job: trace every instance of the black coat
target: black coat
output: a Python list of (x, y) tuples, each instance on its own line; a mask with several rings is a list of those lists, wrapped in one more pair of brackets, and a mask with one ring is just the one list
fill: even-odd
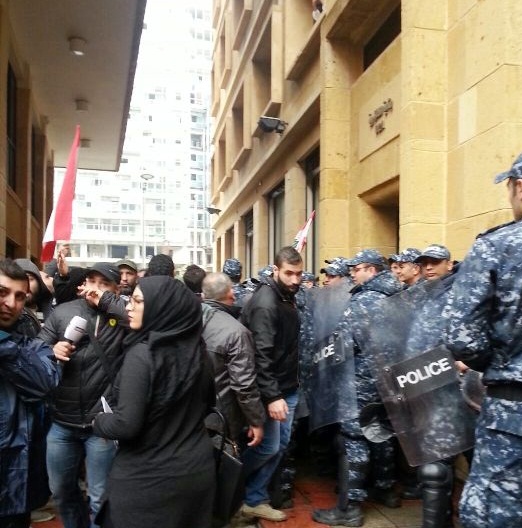
[[(67, 426), (90, 428), (94, 416), (103, 410), (99, 398), (103, 395), (112, 403), (112, 380), (90, 341), (87, 335), (76, 345), (77, 349), (71, 356), (70, 361), (63, 364), (63, 375), (59, 386), (53, 394), (52, 411), (54, 421)], [(124, 303), (109, 292), (105, 292), (100, 300), (98, 309), (89, 306), (85, 300), (81, 299), (58, 305), (49, 317), (38, 336), (51, 346), (64, 339), (64, 332), (72, 318), (77, 315), (86, 318), (103, 351), (112, 372), (117, 373), (122, 361), (122, 341), (127, 331)]]
[(267, 404), (277, 400), (297, 390), (299, 384), (298, 379), (298, 350), (299, 318), (293, 297), (285, 295), (271, 278), (267, 278), (267, 283), (261, 284), (244, 307), (241, 319), (243, 323), (252, 333), (256, 349), (257, 382), (263, 401)]

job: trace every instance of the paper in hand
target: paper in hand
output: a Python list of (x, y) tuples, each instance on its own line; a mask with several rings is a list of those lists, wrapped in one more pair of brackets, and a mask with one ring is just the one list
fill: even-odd
[(103, 412), (108, 413), (113, 413), (113, 412), (110, 406), (104, 396), (101, 396), (101, 400), (103, 411)]

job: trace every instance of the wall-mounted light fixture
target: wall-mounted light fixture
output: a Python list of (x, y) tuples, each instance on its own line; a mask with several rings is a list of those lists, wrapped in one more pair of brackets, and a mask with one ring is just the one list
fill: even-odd
[(85, 50), (86, 42), (84, 38), (78, 37), (71, 37), (68, 39), (69, 45), (69, 49), (70, 53), (76, 56), (82, 56), (85, 54)]
[(278, 118), (266, 116), (261, 116), (258, 122), (258, 125), (263, 132), (269, 133), (274, 131), (279, 134), (283, 133), (288, 123)]
[(75, 102), (75, 108), (77, 112), (88, 112), (89, 110), (89, 101), (88, 101), (84, 99), (76, 99)]

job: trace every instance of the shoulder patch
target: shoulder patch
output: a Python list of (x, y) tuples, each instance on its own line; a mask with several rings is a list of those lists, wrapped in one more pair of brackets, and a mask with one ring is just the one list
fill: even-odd
[(477, 239), (494, 232), (505, 227), (512, 225), (516, 223), (515, 221), (511, 221), (494, 227), (482, 232), (476, 237)]

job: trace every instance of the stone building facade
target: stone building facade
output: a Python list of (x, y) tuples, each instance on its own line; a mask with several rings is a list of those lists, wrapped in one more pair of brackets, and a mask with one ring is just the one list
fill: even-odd
[[(254, 275), (258, 269), (270, 262), (279, 247), (290, 243), (313, 209), (317, 213), (305, 253), (306, 268), (318, 272), (325, 258), (351, 255), (362, 247), (375, 247), (387, 255), (408, 246), (422, 247), (434, 242), (446, 244), (458, 260), (463, 257), (477, 233), (511, 218), (504, 187), (492, 185), (493, 175), (508, 168), (522, 148), (522, 106), (518, 95), (522, 71), (522, 2), (507, 0), (325, 0), (323, 12), (314, 14), (309, 0), (214, 0), (213, 107), (214, 120), (211, 203), (221, 213), (215, 217), (217, 269), (227, 257), (237, 257), (245, 263), (244, 275)], [(261, 115), (276, 119), (260, 121)]]

